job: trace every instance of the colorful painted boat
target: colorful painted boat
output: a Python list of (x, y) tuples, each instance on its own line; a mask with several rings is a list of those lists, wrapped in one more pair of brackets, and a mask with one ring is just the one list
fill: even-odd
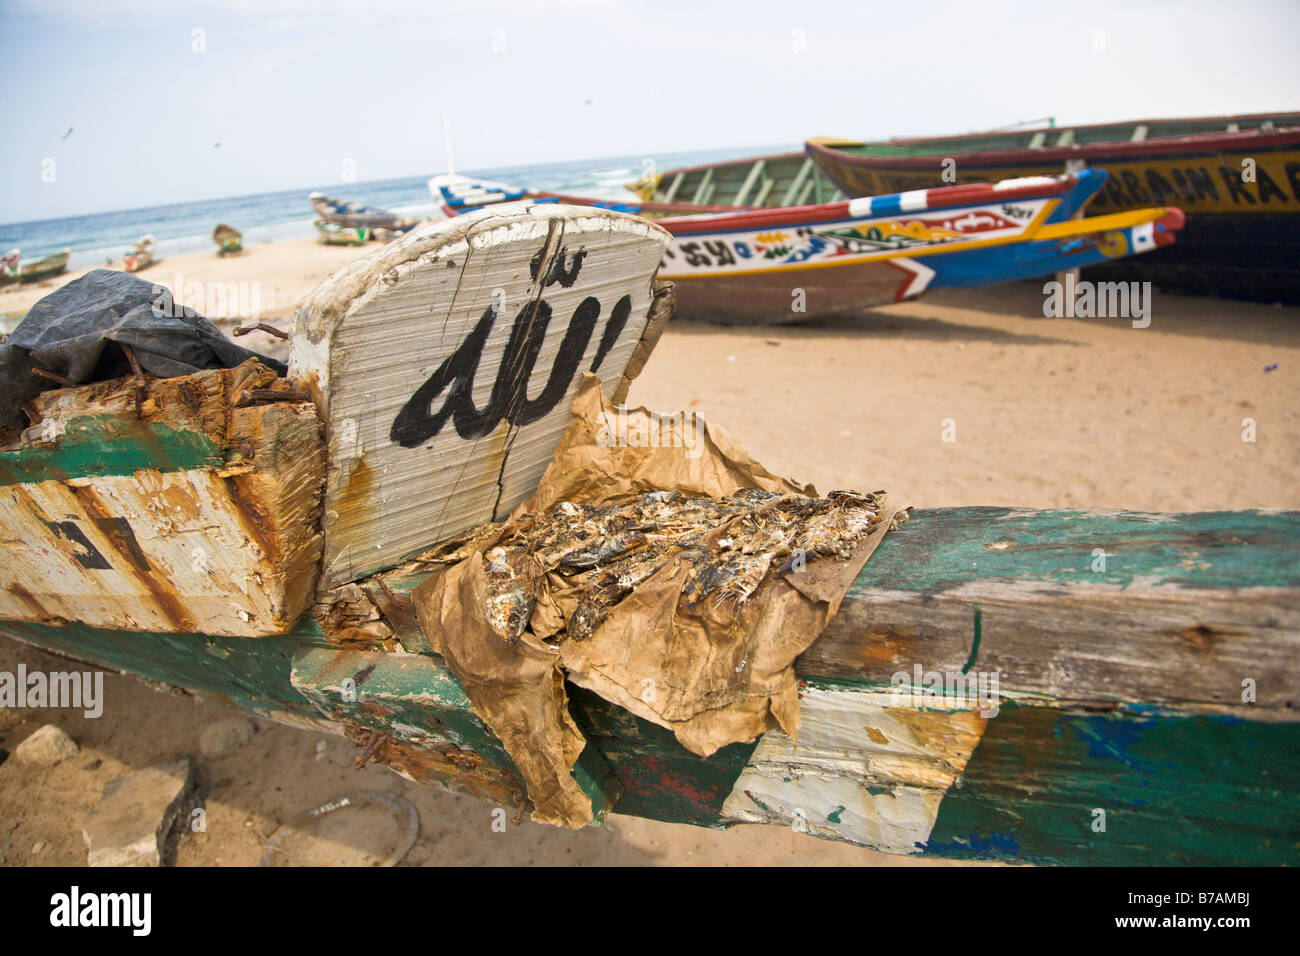
[(126, 272), (133, 273), (140, 271), (155, 261), (155, 239), (150, 235), (144, 235), (135, 245), (132, 249), (125, 253), (121, 261), (121, 266)]
[(360, 226), (346, 226), (338, 223), (316, 220), (314, 224), (321, 242), (332, 245), (363, 245), (370, 239), (371, 231), (368, 227)]
[[(521, 775), (418, 624), (411, 592), (433, 574), (428, 563), (404, 560), (478, 522), (501, 518), (535, 486), (564, 429), (580, 372), (594, 366), (619, 404), (671, 313), (671, 289), (652, 284), (670, 236), (650, 223), (602, 210), (540, 203), (496, 207), (424, 227), (336, 273), (297, 309), (287, 381), (257, 361), (176, 378), (120, 379), (40, 393), (20, 442), (0, 450), (0, 536), (14, 546), (0, 567), (0, 632), (44, 649), (206, 696), (286, 724), (337, 733), (407, 778), (527, 811)], [(1039, 863), (1296, 863), (1300, 834), (1300, 729), (1291, 696), (1300, 679), (1300, 513), (1275, 511), (1172, 515), (969, 508), (922, 511), (885, 539), (818, 640), (796, 662), (802, 723), (797, 744), (777, 730), (701, 758), (666, 730), (577, 688), (569, 712), (588, 743), (572, 770), (600, 818), (608, 811), (715, 828), (756, 821), (895, 853)], [(514, 362), (500, 403), (474, 404), (474, 370), (499, 373)], [(530, 389), (534, 361), (545, 355), (558, 388)], [(993, 695), (968, 693), (971, 673), (995, 679)], [(522, 303), (509, 330), (498, 324), (502, 303)]]
[[(678, 315), (728, 324), (783, 324), (830, 316), (859, 314), (863, 308), (912, 298), (932, 288), (975, 286), (1046, 275), (1147, 252), (1172, 243), (1184, 220), (1179, 209), (1165, 207), (1128, 211), (1101, 217), (1075, 218), (1107, 180), (1103, 170), (1085, 170), (1075, 175), (1034, 178), (838, 201), (819, 205), (739, 210), (655, 219), (674, 236), (660, 275), (677, 283)], [(429, 186), (449, 216), (471, 208), (518, 200), (581, 203), (635, 213), (642, 208), (635, 203), (618, 203), (563, 197), (458, 177), (434, 177)]]
[(242, 251), (242, 233), (227, 224), (221, 223), (214, 228), (212, 237), (218, 248), (218, 255), (225, 255), (237, 253)]
[(354, 202), (329, 197), (319, 192), (314, 192), (308, 196), (313, 209), (321, 220), (352, 228), (384, 229), (396, 232), (406, 232), (415, 226), (418, 220), (413, 217), (400, 215), (381, 209)]
[(1147, 279), (1169, 289), (1295, 303), (1300, 296), (1300, 146), (1300, 113), (1273, 113), (1005, 131), (942, 137), (898, 139), (875, 143), (825, 138), (809, 139), (806, 151), (828, 178), (850, 195), (996, 181), (1012, 176), (1056, 174), (1083, 166), (1104, 168), (1112, 175), (1092, 206), (1093, 212), (1120, 212), (1155, 204), (1178, 205), (1189, 219), (1176, 247), (1137, 261), (1116, 263), (1096, 272), (1098, 278)]
[(70, 249), (65, 249), (58, 253), (47, 256), (33, 262), (22, 263), (19, 250), (14, 249), (0, 258), (0, 284), (11, 282), (26, 283), (38, 281), (58, 275), (65, 271), (70, 257)]

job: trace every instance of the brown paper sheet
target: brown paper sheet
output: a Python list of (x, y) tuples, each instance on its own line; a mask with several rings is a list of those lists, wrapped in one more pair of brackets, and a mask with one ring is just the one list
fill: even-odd
[[(578, 828), (592, 821), (591, 803), (569, 772), (586, 743), (567, 710), (565, 678), (642, 717), (672, 730), (684, 747), (705, 756), (730, 743), (750, 740), (776, 726), (796, 737), (799, 723), (798, 692), (792, 662), (822, 631), (865, 562), (891, 526), (896, 513), (882, 505), (871, 530), (857, 537), (846, 557), (817, 556), (781, 572), (773, 568), (744, 600), (694, 600), (685, 592), (694, 572), (685, 556), (672, 556), (585, 629), (574, 618), (596, 574), (563, 574), (508, 546), (522, 539), (562, 502), (601, 505), (635, 499), (643, 492), (675, 490), (689, 496), (721, 499), (750, 488), (785, 496), (816, 496), (815, 490), (775, 476), (749, 457), (724, 430), (687, 415), (670, 428), (648, 410), (614, 408), (604, 399), (598, 378), (588, 374), (574, 400), (571, 423), (535, 494), (518, 508), (499, 534), (480, 536), (468, 557), (432, 577), (413, 594), (421, 623), (430, 641), (464, 685), (476, 713), (497, 733), (526, 780), (536, 819)], [(741, 517), (705, 532), (703, 543), (716, 550), (740, 531)]]

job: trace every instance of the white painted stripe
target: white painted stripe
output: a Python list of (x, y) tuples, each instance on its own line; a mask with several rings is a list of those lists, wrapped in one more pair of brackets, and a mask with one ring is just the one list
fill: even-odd
[(800, 727), (797, 742), (778, 730), (765, 733), (723, 805), (723, 818), (738, 822), (784, 823), (802, 831), (895, 853), (916, 853), (929, 838), (945, 794), (964, 769), (988, 722), (970, 710), (961, 710), (939, 698), (922, 708), (904, 705), (892, 693), (804, 687), (800, 709)]
[(1154, 237), (1154, 223), (1149, 223), (1132, 228), (1133, 249), (1135, 253), (1145, 252), (1155, 248)]
[(872, 212), (872, 197), (862, 197), (849, 200), (848, 211), (851, 217), (863, 217), (870, 216)]
[(993, 185), (994, 191), (999, 191), (1052, 185), (1059, 181), (1059, 177), (1045, 176), (1034, 176), (1003, 180)]
[(891, 261), (894, 265), (908, 270), (914, 273), (914, 278), (903, 293), (904, 297), (909, 297), (918, 295), (926, 289), (936, 273), (934, 269), (912, 258), (906, 257), (901, 257)]
[(928, 190), (914, 190), (899, 194), (899, 202), (901, 211), (907, 212), (923, 210), (928, 208)]

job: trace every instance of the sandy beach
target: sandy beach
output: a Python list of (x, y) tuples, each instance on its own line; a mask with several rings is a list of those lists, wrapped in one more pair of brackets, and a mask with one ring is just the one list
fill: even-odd
[[(893, 502), (924, 508), (971, 505), (1172, 511), (1300, 507), (1300, 309), (1156, 293), (1150, 328), (1135, 329), (1122, 319), (1043, 319), (1041, 282), (945, 293), (917, 301), (863, 312), (860, 317), (792, 327), (747, 329), (673, 322), (628, 399), (656, 410), (689, 409), (722, 426), (769, 469), (830, 489), (887, 490)], [(207, 791), (208, 831), (181, 840), (178, 864), (256, 864), (264, 840), (283, 820), (351, 789), (384, 789), (405, 794), (420, 810), (423, 833), (405, 863), (809, 864), (880, 865), (920, 862), (819, 841), (781, 828), (741, 827), (722, 833), (615, 816), (607, 827), (574, 833), (528, 823), (494, 834), (487, 804), (418, 787), (374, 766), (355, 773), (347, 741), (261, 722), (256, 736), (232, 757), (198, 763)], [(0, 710), (0, 746), (9, 749), (51, 718), (81, 743), (81, 754), (48, 771), (9, 764), (0, 776), (0, 864), (83, 864), (86, 853), (78, 826), (105, 782), (124, 773), (196, 749), (203, 727), (231, 714), (215, 704), (157, 692), (139, 681), (109, 674), (104, 717)], [(160, 261), (141, 275), (152, 282), (248, 283), (257, 287), (262, 319), (287, 329), (295, 302), (326, 276), (366, 251), (306, 241), (257, 245), (241, 256), (192, 255)], [(56, 667), (43, 652), (0, 638), (0, 669)], [(0, 289), (0, 313), (14, 317), (57, 285)], [(277, 341), (259, 332), (241, 341), (269, 350)], [(1243, 419), (1254, 421), (1256, 441), (1243, 442)]]

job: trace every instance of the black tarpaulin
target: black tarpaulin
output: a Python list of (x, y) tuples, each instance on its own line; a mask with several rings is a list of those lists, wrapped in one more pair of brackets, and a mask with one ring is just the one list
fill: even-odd
[(131, 374), (132, 368), (122, 346), (129, 346), (144, 371), (160, 377), (178, 377), (207, 369), (234, 367), (253, 357), (284, 374), (284, 363), (239, 346), (226, 337), (212, 322), (190, 309), (174, 304), (170, 290), (123, 272), (97, 269), (63, 286), (35, 304), (0, 349), (0, 433), (27, 425), (20, 406), (45, 389), (60, 387), (57, 382), (32, 373), (38, 367), (82, 385)]

